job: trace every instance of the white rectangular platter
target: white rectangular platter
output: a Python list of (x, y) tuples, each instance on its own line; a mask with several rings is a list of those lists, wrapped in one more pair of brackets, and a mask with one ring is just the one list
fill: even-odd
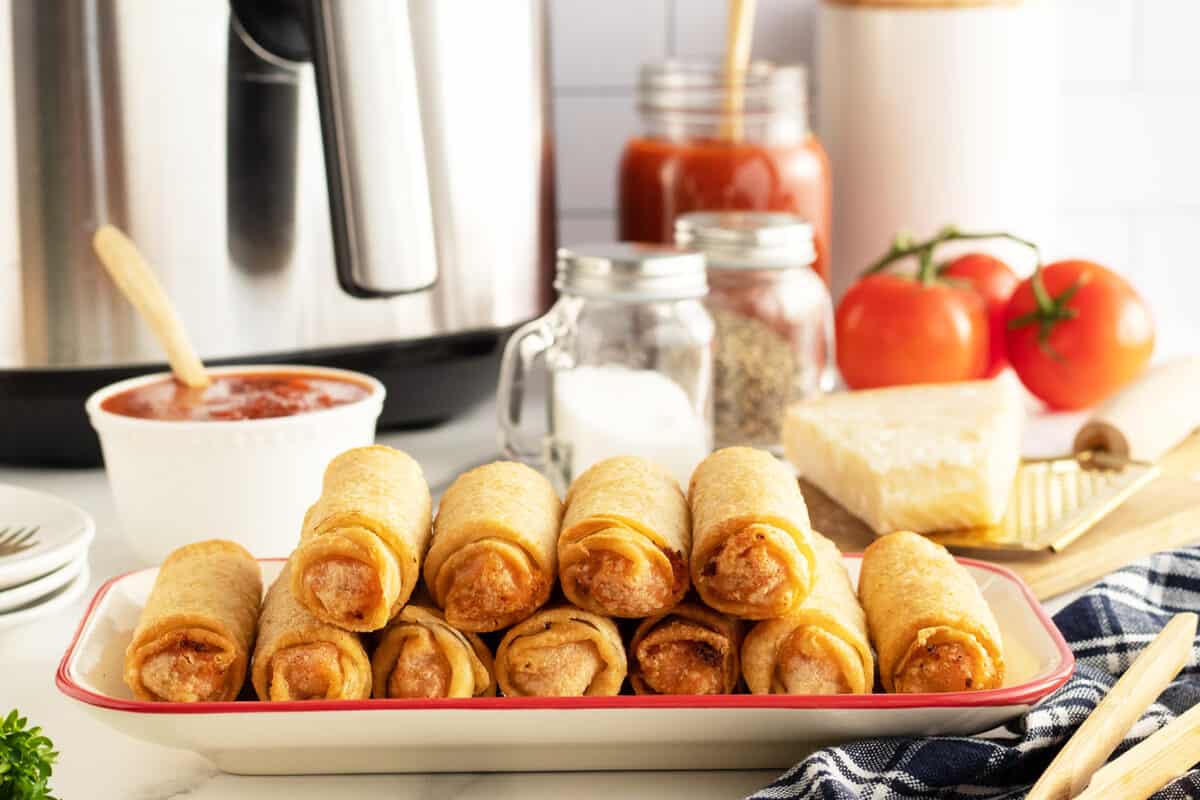
[[(122, 680), (123, 656), (157, 571), (149, 569), (114, 578), (99, 588), (55, 676), (58, 688), (116, 730), (139, 739), (198, 752), (224, 771), (241, 774), (304, 774), (308, 773), (783, 768), (819, 746), (866, 737), (909, 735), (968, 735), (986, 731), (1017, 716), (1068, 680), (1075, 662), (1062, 636), (1022, 581), (1008, 569), (962, 558), (1000, 621), (1009, 669), (1005, 687), (993, 690), (942, 694), (803, 696), (633, 696), (578, 698), (480, 698), (460, 700), (374, 700), (267, 703), (250, 701), (185, 705), (136, 701)], [(263, 561), (265, 582), (273, 581), (281, 566), (281, 560)], [(860, 557), (852, 554), (845, 561), (856, 582)]]

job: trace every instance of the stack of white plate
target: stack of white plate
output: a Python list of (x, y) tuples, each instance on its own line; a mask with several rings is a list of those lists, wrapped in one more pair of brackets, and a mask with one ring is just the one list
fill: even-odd
[(26, 623), (70, 606), (83, 594), (89, 583), (88, 550), (95, 534), (94, 523), (88, 515), (73, 505), (47, 494), (17, 487), (0, 485), (0, 542), (14, 538), (23, 539), (22, 550), (8, 554), (4, 545), (0, 544), (0, 630)]

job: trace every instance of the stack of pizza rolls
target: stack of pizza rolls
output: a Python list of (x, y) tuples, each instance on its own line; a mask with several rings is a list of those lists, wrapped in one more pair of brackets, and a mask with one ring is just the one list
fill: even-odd
[(976, 582), (943, 548), (914, 533), (894, 533), (876, 540), (863, 556), (857, 591), (838, 547), (814, 530), (792, 470), (766, 451), (737, 447), (715, 451), (696, 468), (686, 492), (664, 468), (632, 455), (600, 461), (578, 476), (562, 501), (546, 478), (528, 466), (502, 460), (461, 474), (443, 495), (435, 518), (430, 491), (418, 463), (401, 451), (376, 445), (347, 451), (328, 464), (321, 493), (306, 515), (297, 547), (263, 597), (260, 564), (237, 544), (216, 540), (182, 547), (164, 562), (127, 652), (124, 678), (138, 698), (172, 702), (228, 701), (238, 697), (247, 678), (260, 701), (571, 696), (635, 694), (841, 694), (969, 691), (1002, 686), (1005, 668), (999, 627)]

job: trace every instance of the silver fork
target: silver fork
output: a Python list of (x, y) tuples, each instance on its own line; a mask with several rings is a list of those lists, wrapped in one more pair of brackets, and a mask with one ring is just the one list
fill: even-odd
[(19, 527), (8, 526), (0, 529), (0, 557), (11, 556), (35, 546), (38, 542), (34, 538), (41, 526)]

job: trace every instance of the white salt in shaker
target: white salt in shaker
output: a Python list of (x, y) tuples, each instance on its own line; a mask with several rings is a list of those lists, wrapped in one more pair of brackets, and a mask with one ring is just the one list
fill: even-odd
[[(560, 297), (548, 314), (520, 328), (508, 342), (502, 361), (497, 399), (501, 444), (507, 456), (543, 467), (562, 491), (579, 474), (597, 461), (620, 455), (641, 455), (669, 469), (686, 491), (692, 469), (712, 448), (713, 322), (702, 301), (707, 291), (704, 255), (658, 244), (613, 243), (581, 246), (559, 250), (556, 286)], [(547, 425), (543, 432), (521, 424), (524, 389), (538, 369), (548, 374)]]

